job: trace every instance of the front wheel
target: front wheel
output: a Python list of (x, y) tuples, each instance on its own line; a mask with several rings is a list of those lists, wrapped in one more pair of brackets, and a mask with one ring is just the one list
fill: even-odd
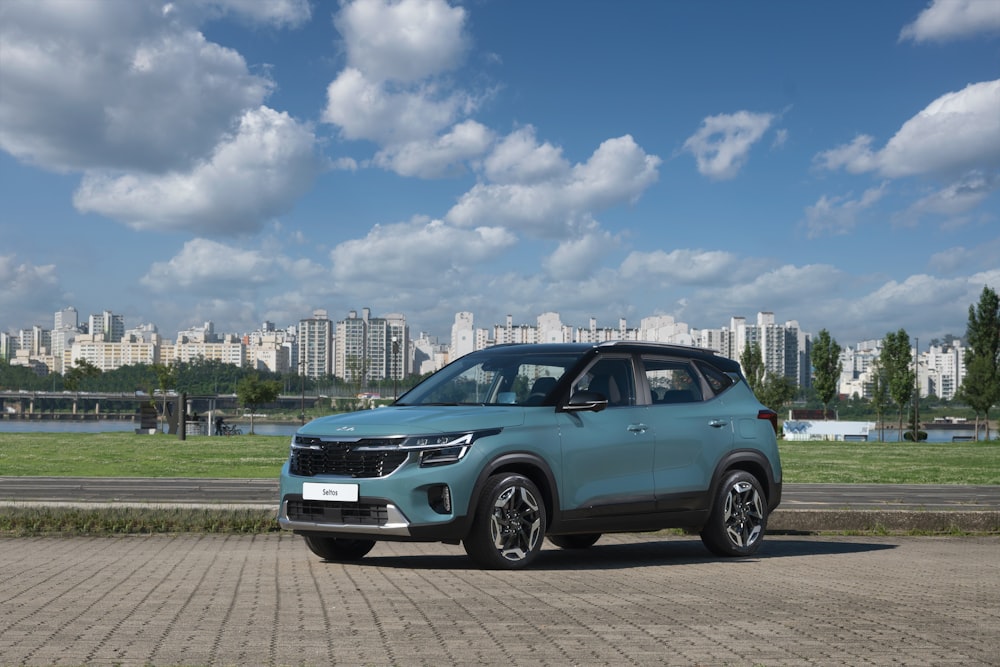
[(462, 543), (467, 553), (479, 566), (490, 569), (517, 569), (525, 567), (537, 557), (543, 543), (546, 520), (545, 507), (538, 489), (530, 479), (518, 474), (502, 474), (491, 477), (486, 484), (476, 510), (470, 531)]
[(365, 556), (375, 545), (375, 540), (340, 538), (304, 535), (307, 547), (316, 555), (326, 560), (333, 561), (353, 561), (358, 560)]
[(768, 515), (767, 504), (760, 482), (751, 474), (745, 471), (737, 470), (729, 473), (720, 488), (708, 521), (701, 533), (701, 538), (706, 547), (716, 555), (725, 556), (749, 556), (757, 551), (764, 537)]

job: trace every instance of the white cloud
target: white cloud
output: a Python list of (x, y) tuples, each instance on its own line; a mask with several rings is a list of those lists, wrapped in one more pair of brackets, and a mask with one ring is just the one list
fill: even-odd
[[(280, 27), (297, 27), (307, 22), (311, 17), (309, 0), (181, 0), (179, 4), (190, 4), (216, 14), (232, 13), (246, 18), (256, 23), (274, 25)], [(176, 8), (176, 1), (165, 4), (165, 11), (169, 13), (170, 9)]]
[(539, 144), (536, 139), (534, 126), (526, 126), (511, 133), (500, 142), (484, 162), (484, 174), (494, 184), (527, 184), (554, 179), (568, 174), (571, 165), (562, 157), (562, 150), (549, 143)]
[(152, 291), (163, 292), (179, 289), (186, 290), (193, 287), (210, 288), (214, 291), (264, 284), (271, 280), (276, 260), (268, 254), (253, 250), (247, 250), (203, 238), (195, 238), (185, 243), (180, 253), (166, 262), (155, 262), (141, 279), (141, 283)]
[(932, 41), (941, 42), (969, 37), (982, 33), (1000, 32), (1000, 4), (994, 0), (935, 0), (920, 13), (913, 23), (907, 25), (901, 30), (900, 41), (911, 39), (917, 43)]
[(929, 261), (929, 267), (938, 272), (947, 273), (965, 272), (977, 268), (985, 270), (994, 268), (1000, 255), (1000, 235), (997, 238), (984, 242), (970, 248), (959, 246), (943, 250), (932, 255)]
[(859, 199), (852, 199), (848, 197), (828, 197), (824, 195), (813, 205), (806, 208), (805, 223), (809, 239), (827, 235), (840, 235), (848, 233), (857, 225), (859, 216), (869, 209), (883, 197), (887, 188), (887, 184), (883, 183), (879, 187), (866, 190)]
[(428, 139), (453, 122), (460, 111), (466, 107), (468, 100), (461, 94), (439, 94), (433, 85), (408, 89), (391, 88), (385, 83), (368, 79), (359, 69), (347, 68), (329, 86), (327, 92), (327, 105), (322, 116), (322, 121), (339, 126), (343, 138), (355, 140), (369, 140), (381, 145), (393, 145)]
[(444, 176), (457, 164), (480, 156), (488, 149), (493, 140), (493, 134), (489, 129), (477, 122), (469, 120), (456, 125), (447, 133), (428, 141), (417, 141), (391, 147), (377, 153), (373, 161), (378, 165), (408, 177), (433, 178)]
[(920, 198), (908, 207), (906, 211), (894, 216), (894, 223), (905, 225), (916, 224), (924, 216), (934, 216), (944, 218), (945, 226), (953, 228), (969, 222), (965, 216), (978, 207), (989, 197), (1000, 188), (1000, 175), (983, 173), (975, 171), (968, 174), (963, 178)]
[(684, 285), (729, 284), (741, 280), (742, 271), (738, 270), (739, 259), (731, 252), (688, 249), (677, 249), (669, 252), (658, 250), (646, 252), (632, 252), (623, 262), (620, 270), (623, 278), (634, 284), (647, 280), (646, 285)]
[(602, 267), (603, 261), (618, 244), (618, 240), (609, 233), (594, 230), (578, 238), (562, 241), (554, 252), (543, 261), (543, 266), (549, 276), (557, 280), (574, 280), (589, 276)]
[(629, 135), (604, 141), (587, 162), (575, 165), (567, 172), (555, 169), (550, 180), (533, 183), (478, 184), (465, 194), (444, 218), (449, 222), (464, 227), (484, 224), (508, 226), (543, 236), (560, 234), (584, 221), (588, 225), (594, 212), (622, 203), (635, 201), (643, 191), (657, 180), (660, 158), (645, 153)]
[[(37, 265), (18, 260), (15, 254), (4, 255), (0, 254), (0, 284), (4, 285), (0, 292), (0, 312), (10, 313), (14, 312), (23, 313), (35, 319), (35, 323), (51, 328), (52, 314), (60, 303), (62, 296), (55, 264)], [(0, 322), (1, 326), (13, 322)]]
[(0, 147), (19, 159), (56, 171), (102, 168), (159, 171), (184, 167), (203, 156), (245, 108), (259, 105), (272, 89), (272, 81), (249, 73), (244, 58), (234, 51), (207, 41), (199, 31), (163, 15), (158, 2), (16, 2), (3, 2), (0, 37), (3, 47), (0, 69), (4, 95), (0, 95)]
[(874, 138), (866, 135), (858, 136), (849, 144), (820, 153), (814, 160), (818, 165), (830, 170), (843, 168), (852, 173), (876, 171), (887, 177), (897, 177), (932, 174), (956, 175), (974, 169), (992, 169), (1000, 164), (1000, 80), (971, 84), (962, 90), (941, 96), (904, 124), (880, 152), (873, 149)]
[(350, 66), (364, 73), (365, 77), (376, 82), (390, 81), (411, 82), (431, 77), (454, 68), (460, 63), (468, 47), (468, 39), (465, 33), (466, 12), (463, 8), (450, 6), (443, 0), (358, 0), (345, 5), (334, 21), (344, 40)]
[(699, 173), (715, 180), (722, 180), (734, 178), (747, 161), (751, 149), (761, 138), (770, 126), (775, 118), (774, 114), (740, 111), (733, 114), (722, 114), (705, 118), (699, 130), (685, 141), (683, 148), (695, 157)]
[(439, 289), (462, 276), (474, 273), (478, 264), (497, 256), (515, 243), (515, 236), (504, 229), (493, 227), (479, 227), (475, 229), (457, 229), (439, 220), (417, 219), (411, 222), (389, 225), (377, 225), (370, 230), (366, 237), (341, 243), (330, 252), (334, 282), (357, 295), (383, 292), (387, 283), (397, 285), (399, 290)]
[(173, 172), (162, 176), (136, 173), (121, 175), (103, 172), (89, 172), (74, 197), (74, 203), (80, 212), (96, 212), (120, 220), (137, 229), (182, 229), (211, 234), (258, 231), (267, 219), (290, 210), (296, 198), (308, 190), (322, 166), (314, 152), (315, 138), (310, 130), (294, 121), (286, 114), (263, 107), (244, 113), (237, 132), (217, 146), (212, 157), (189, 172)]

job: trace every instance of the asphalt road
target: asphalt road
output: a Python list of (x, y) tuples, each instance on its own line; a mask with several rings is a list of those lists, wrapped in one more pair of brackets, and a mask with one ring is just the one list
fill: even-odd
[(475, 570), (460, 547), (437, 544), (380, 543), (364, 560), (348, 564), (326, 563), (309, 553), (300, 537), (284, 533), (261, 535), (166, 535), (88, 538), (0, 538), (0, 664), (7, 665), (543, 665), (714, 665), (739, 666), (1000, 665), (1000, 537), (818, 537), (768, 536), (756, 558), (734, 560), (712, 557), (695, 538), (613, 534), (586, 551), (563, 551), (546, 544), (534, 567), (524, 571), (500, 572)]

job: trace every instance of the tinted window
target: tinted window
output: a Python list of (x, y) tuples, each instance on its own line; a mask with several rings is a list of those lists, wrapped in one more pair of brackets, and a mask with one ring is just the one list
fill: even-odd
[(697, 402), (703, 399), (700, 382), (693, 368), (688, 362), (676, 360), (649, 358), (643, 358), (646, 378), (650, 388), (652, 404), (671, 404)]
[(714, 394), (717, 395), (735, 383), (732, 377), (707, 363), (699, 362), (698, 367)]
[(627, 358), (602, 358), (589, 368), (577, 381), (573, 386), (573, 393), (583, 390), (595, 391), (608, 398), (608, 407), (626, 406), (635, 405), (635, 387), (634, 374), (631, 359)]

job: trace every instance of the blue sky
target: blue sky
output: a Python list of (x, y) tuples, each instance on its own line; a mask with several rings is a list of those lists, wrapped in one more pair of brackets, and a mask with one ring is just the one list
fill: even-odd
[(360, 0), (349, 2), (290, 0), (4, 0), (0, 16), (0, 330), (51, 326), (54, 311), (72, 304), (85, 316), (108, 309), (125, 316), (127, 327), (153, 322), (165, 336), (212, 319), (217, 331), (243, 333), (268, 320), (284, 327), (325, 308), (334, 320), (367, 306), (376, 316), (402, 311), (413, 329), (447, 339), (455, 311), (471, 311), (482, 328), (512, 317), (519, 324), (556, 310), (565, 324), (613, 326), (664, 313), (699, 329), (724, 326), (732, 316), (768, 311), (813, 333), (825, 328), (844, 345), (903, 328), (923, 340), (965, 332), (968, 310), (986, 285), (1000, 290), (1000, 4), (992, 0), (628, 2), (503, 0)]

